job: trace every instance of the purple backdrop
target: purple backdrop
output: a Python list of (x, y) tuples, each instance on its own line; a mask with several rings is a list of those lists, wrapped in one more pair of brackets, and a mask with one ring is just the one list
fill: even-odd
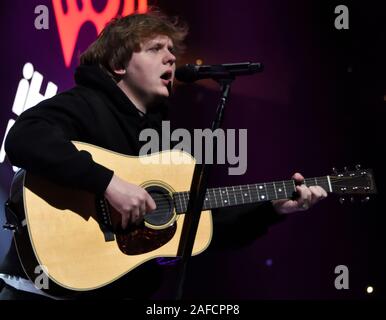
[[(210, 185), (217, 186), (287, 179), (298, 170), (306, 176), (328, 175), (333, 167), (353, 166), (358, 163), (374, 168), (379, 194), (376, 199), (365, 205), (358, 204), (341, 206), (335, 197), (331, 197), (308, 212), (291, 216), (286, 221), (271, 228), (270, 232), (242, 250), (209, 255), (205, 253), (191, 260), (185, 296), (195, 298), (293, 299), (362, 299), (385, 297), (385, 258), (382, 253), (385, 240), (383, 209), (384, 176), (382, 150), (385, 113), (385, 10), (377, 5), (365, 7), (348, 3), (350, 18), (349, 30), (337, 30), (334, 26), (334, 9), (340, 2), (292, 1), (244, 0), (178, 1), (153, 1), (168, 13), (178, 15), (189, 22), (191, 33), (187, 39), (188, 51), (179, 63), (192, 63), (201, 58), (205, 64), (248, 61), (261, 62), (266, 66), (264, 72), (258, 75), (238, 78), (233, 85), (231, 99), (227, 108), (224, 128), (248, 128), (248, 172), (242, 176), (228, 176), (226, 166), (220, 166), (212, 173)], [(96, 38), (96, 28), (89, 22), (81, 29), (70, 66), (65, 66), (57, 25), (51, 1), (34, 0), (28, 1), (1, 2), (2, 18), (0, 22), (3, 37), (1, 89), (0, 132), (2, 140), (9, 120), (17, 118), (12, 107), (25, 63), (30, 62), (44, 78), (41, 91), (42, 95), (49, 81), (57, 84), (59, 93), (73, 86), (72, 74), (77, 64), (77, 56)], [(209, 127), (214, 115), (219, 89), (207, 80), (190, 86), (178, 85), (173, 99), (172, 118), (175, 127), (196, 128)], [(350, 290), (336, 290), (334, 286), (334, 268), (339, 265), (346, 265), (350, 272)], [(1, 202), (6, 199), (13, 171), (7, 159), (0, 164)], [(49, 8), (49, 30), (38, 30), (34, 27), (35, 7), (42, 4)], [(156, 297), (169, 297), (168, 285), (175, 279), (174, 268), (165, 268), (165, 283)], [(0, 260), (9, 245), (10, 235), (3, 230), (0, 234)], [(106, 1), (92, 2), (99, 12), (104, 8)], [(365, 289), (370, 285), (374, 287), (374, 294), (368, 295)], [(1, 207), (0, 220), (5, 221)]]

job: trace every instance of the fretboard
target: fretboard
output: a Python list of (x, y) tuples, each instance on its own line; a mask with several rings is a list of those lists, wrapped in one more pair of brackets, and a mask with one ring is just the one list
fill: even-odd
[[(288, 199), (292, 197), (296, 191), (296, 188), (294, 180), (287, 180), (285, 181), (280, 181), (256, 184), (252, 184), (208, 189), (204, 201), (203, 210), (247, 204), (255, 203), (280, 199)], [(177, 213), (181, 213), (186, 212), (189, 199), (189, 192), (178, 192), (173, 194), (174, 202)], [(307, 186), (320, 186), (330, 193), (332, 191), (328, 175), (323, 177), (308, 178), (303, 182)]]

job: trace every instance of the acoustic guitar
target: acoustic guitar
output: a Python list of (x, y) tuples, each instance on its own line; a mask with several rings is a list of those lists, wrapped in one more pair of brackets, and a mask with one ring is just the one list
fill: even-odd
[[(140, 157), (129, 156), (110, 151), (96, 146), (80, 142), (73, 142), (78, 150), (90, 153), (94, 161), (111, 169), (122, 179), (145, 188), (156, 202), (157, 210), (145, 215), (143, 223), (123, 231), (116, 229), (120, 216), (105, 200), (85, 191), (75, 190), (57, 185), (42, 178), (21, 170), (14, 177), (11, 188), (11, 196), (8, 204), (7, 217), (12, 223), (8, 226), (14, 228), (14, 239), (20, 260), (27, 275), (34, 282), (43, 270), (49, 278), (49, 287), (42, 290), (52, 294), (59, 295), (96, 289), (108, 285), (145, 262), (158, 257), (176, 257), (189, 195), (190, 185), (194, 170), (195, 162), (191, 155), (183, 151), (171, 150)], [(279, 181), (208, 189), (206, 194), (193, 249), (193, 256), (201, 253), (209, 246), (212, 235), (212, 222), (211, 209), (294, 197), (296, 190), (293, 180)], [(319, 177), (305, 179), (304, 183), (308, 186), (322, 186), (326, 191), (343, 195), (360, 195), (366, 197), (376, 192), (372, 170), (356, 168), (357, 170)]]

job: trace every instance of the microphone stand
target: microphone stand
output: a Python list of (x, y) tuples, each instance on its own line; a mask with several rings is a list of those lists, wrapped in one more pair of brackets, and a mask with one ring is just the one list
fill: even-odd
[[(200, 218), (207, 189), (207, 180), (211, 169), (211, 165), (206, 164), (205, 159), (201, 165), (196, 163), (190, 190), (190, 195), (181, 235), (177, 256), (181, 257), (177, 279), (177, 285), (176, 300), (181, 300), (182, 298), (184, 284), (189, 260), (192, 254), (193, 247), (198, 225)], [(230, 74), (226, 77), (215, 80), (220, 84), (221, 90), (221, 98), (217, 108), (216, 115), (212, 125), (212, 131), (213, 131), (221, 127), (224, 116), (225, 105), (230, 93), (231, 85), (234, 79), (233, 75)], [(217, 141), (214, 145), (214, 149), (216, 149)]]

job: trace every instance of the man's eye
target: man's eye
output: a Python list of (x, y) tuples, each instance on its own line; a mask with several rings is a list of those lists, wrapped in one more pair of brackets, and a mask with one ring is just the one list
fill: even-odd
[(154, 47), (150, 48), (150, 51), (158, 52), (160, 49), (159, 47)]

